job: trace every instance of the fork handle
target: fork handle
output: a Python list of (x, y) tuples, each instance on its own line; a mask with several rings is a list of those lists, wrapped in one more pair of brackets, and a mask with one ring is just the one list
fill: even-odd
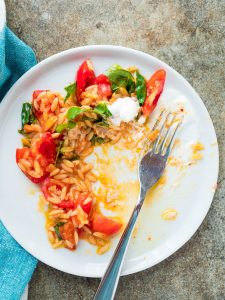
[(94, 300), (110, 300), (114, 297), (118, 283), (121, 271), (122, 266), (128, 246), (129, 241), (135, 224), (141, 208), (145, 197), (145, 193), (141, 190), (138, 201), (133, 211), (129, 221), (121, 237), (114, 253), (99, 286), (94, 298)]

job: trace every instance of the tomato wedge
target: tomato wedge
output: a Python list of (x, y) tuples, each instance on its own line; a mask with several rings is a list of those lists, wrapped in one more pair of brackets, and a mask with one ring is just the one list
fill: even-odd
[(55, 142), (50, 133), (48, 132), (44, 134), (43, 134), (40, 140), (37, 144), (37, 152), (41, 154), (47, 161), (48, 159), (48, 163), (54, 162), (56, 155), (56, 147)]
[[(33, 154), (29, 148), (23, 147), (25, 148), (17, 149), (16, 150), (16, 160), (17, 164), (19, 163), (21, 159), (24, 159), (28, 161), (29, 162), (33, 162), (34, 158)], [(46, 177), (46, 175), (45, 174), (39, 177), (35, 177), (30, 175), (25, 169), (23, 169), (19, 166), (24, 174), (33, 182), (37, 184), (38, 183), (42, 182)]]
[[(90, 214), (92, 207), (92, 198), (90, 195), (90, 193), (80, 193), (79, 198), (78, 196), (77, 202), (75, 202), (71, 200), (62, 200), (59, 204), (53, 204), (57, 206), (60, 208), (70, 210), (72, 209), (73, 210), (79, 205), (80, 205), (84, 212), (88, 214)], [(41, 189), (47, 201), (52, 202), (47, 199), (51, 196), (48, 189), (52, 186), (55, 185), (56, 185), (57, 190), (60, 191), (62, 190), (62, 187), (57, 185), (50, 182), (50, 178), (48, 176), (41, 184)], [(90, 197), (91, 199), (91, 201), (86, 204), (84, 204), (84, 201), (88, 198), (86, 197)]]
[(90, 195), (87, 193), (83, 194), (80, 194), (78, 198), (76, 203), (70, 200), (63, 200), (58, 204), (55, 205), (63, 209), (74, 209), (79, 205), (80, 205), (84, 212), (88, 214), (91, 212), (92, 206), (92, 200), (86, 204), (84, 204), (84, 202), (87, 198)]
[(79, 204), (85, 213), (86, 212), (88, 215), (91, 211), (92, 207), (92, 200), (86, 204), (84, 204), (85, 200), (89, 197), (92, 198), (89, 193), (82, 193), (84, 194), (80, 194), (79, 198), (78, 196), (78, 200), (77, 204)]
[(74, 239), (75, 228), (72, 222), (70, 221), (61, 226), (59, 228), (60, 235), (63, 240), (66, 240), (70, 242), (72, 246), (66, 245), (67, 248), (71, 250), (75, 249), (75, 237)]
[(79, 101), (81, 93), (85, 90), (85, 88), (93, 84), (96, 77), (94, 71), (94, 69), (92, 63), (89, 59), (87, 59), (82, 63), (77, 72), (76, 79), (76, 90), (77, 100)]
[[(50, 181), (50, 177), (47, 177), (41, 184), (41, 189), (47, 201), (51, 203), (51, 201), (49, 201), (49, 197), (51, 197), (50, 193), (49, 192), (49, 188), (52, 186), (56, 186), (57, 191), (61, 191), (62, 189), (62, 187), (60, 186), (58, 186)], [(53, 203), (60, 208), (65, 209), (73, 209), (75, 208), (75, 204), (74, 202), (69, 200), (69, 201), (62, 200), (60, 203), (57, 204)]]
[[(25, 148), (17, 149), (16, 150), (16, 160), (17, 164), (19, 163), (21, 159), (24, 159), (29, 162), (33, 163), (34, 159), (34, 158), (33, 154), (29, 148), (23, 147)], [(19, 166), (24, 174), (33, 182), (37, 184), (38, 183), (42, 182), (46, 177), (46, 174), (43, 175), (39, 177), (35, 177), (30, 175), (25, 169), (23, 169)]]
[(161, 69), (154, 73), (147, 83), (147, 96), (146, 98), (143, 106), (142, 109), (144, 115), (148, 115), (154, 110), (156, 106), (160, 96), (163, 90), (166, 77), (166, 73), (165, 70)]
[(106, 75), (102, 74), (98, 75), (100, 76), (97, 76), (94, 82), (94, 84), (98, 85), (98, 92), (101, 96), (105, 96), (108, 97), (112, 95), (111, 84), (110, 80), (109, 79)]
[(74, 209), (75, 207), (75, 203), (73, 201), (67, 200), (69, 201), (63, 200), (58, 204), (57, 205), (58, 207), (64, 209), (69, 209), (67, 210)]
[(111, 218), (106, 217), (100, 214), (95, 213), (93, 216), (92, 223), (92, 228), (93, 232), (99, 232), (103, 233), (107, 235), (112, 235), (116, 233), (121, 229), (122, 225), (122, 224), (115, 220), (114, 220)]
[[(48, 173), (46, 170), (46, 168), (49, 164), (54, 163), (56, 155), (56, 147), (55, 142), (50, 133), (44, 133), (41, 137), (34, 145), (32, 148), (27, 148), (25, 147), (21, 149), (16, 149), (16, 161), (19, 166), (23, 172), (31, 181), (35, 183), (39, 183), (43, 181), (47, 177)], [(23, 160), (22, 162), (27, 162), (27, 168), (23, 167), (19, 160)], [(35, 166), (35, 161), (40, 169), (38, 173), (36, 173)]]
[(42, 111), (36, 109), (34, 103), (34, 101), (39, 95), (40, 94), (45, 91), (48, 91), (46, 90), (36, 90), (33, 92), (32, 99), (32, 105), (33, 111), (35, 115), (37, 118), (38, 119), (40, 118), (43, 112), (40, 112)]
[(18, 163), (20, 159), (24, 159), (22, 158), (26, 157), (27, 152), (29, 153), (28, 156), (30, 155), (30, 149), (26, 147), (20, 149), (16, 149), (16, 162)]
[[(50, 182), (50, 177), (47, 177), (41, 184), (41, 188), (42, 192), (44, 195), (47, 201), (48, 197), (52, 197), (51, 196), (48, 190), (51, 186), (56, 185)], [(57, 190), (59, 190), (62, 188), (58, 186), (57, 185)]]
[(33, 93), (33, 100), (37, 98), (39, 95), (41, 93), (45, 91), (48, 91), (46, 90), (35, 90)]

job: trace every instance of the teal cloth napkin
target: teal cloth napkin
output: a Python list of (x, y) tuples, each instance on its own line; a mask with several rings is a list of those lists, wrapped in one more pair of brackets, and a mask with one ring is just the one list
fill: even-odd
[[(0, 221), (0, 300), (19, 300), (32, 275), (37, 263), (37, 260), (22, 248), (11, 236)], [(36, 64), (36, 59), (33, 50), (16, 37), (9, 28), (4, 27), (0, 34), (0, 102), (14, 82), (30, 68)]]

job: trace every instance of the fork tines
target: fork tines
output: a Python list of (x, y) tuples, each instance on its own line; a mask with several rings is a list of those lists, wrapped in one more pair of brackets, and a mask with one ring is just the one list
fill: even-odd
[(178, 113), (173, 112), (169, 112), (165, 109), (164, 108), (161, 112), (154, 125), (151, 132), (157, 130), (157, 138), (153, 141), (149, 141), (149, 138), (144, 144), (144, 154), (150, 150), (154, 153), (161, 153), (159, 154), (164, 155), (168, 156), (171, 151), (174, 144), (175, 139), (176, 135), (178, 129), (182, 123), (184, 117), (183, 115), (179, 116)]

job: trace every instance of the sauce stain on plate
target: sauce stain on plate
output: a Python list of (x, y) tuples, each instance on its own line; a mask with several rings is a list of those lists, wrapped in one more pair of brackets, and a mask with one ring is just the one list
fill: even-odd
[(28, 195), (34, 196), (38, 191), (39, 193), (39, 190), (33, 187), (29, 187), (28, 190)]

